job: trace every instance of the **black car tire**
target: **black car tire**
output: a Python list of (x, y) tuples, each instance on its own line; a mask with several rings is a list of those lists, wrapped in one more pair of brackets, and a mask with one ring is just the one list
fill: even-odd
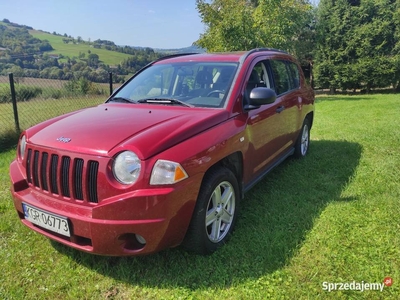
[(238, 183), (236, 178), (232, 171), (225, 167), (218, 167), (209, 171), (206, 175), (203, 181), (188, 230), (183, 243), (184, 248), (190, 252), (202, 255), (207, 255), (212, 253), (224, 244), (229, 238), (236, 222), (238, 212), (240, 195)]
[(304, 157), (308, 153), (310, 142), (310, 122), (308, 118), (305, 118), (300, 133), (296, 142), (294, 156), (296, 158), (300, 158)]

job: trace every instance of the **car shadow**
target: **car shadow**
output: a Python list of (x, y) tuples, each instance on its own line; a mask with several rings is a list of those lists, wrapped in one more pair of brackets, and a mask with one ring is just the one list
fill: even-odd
[(352, 179), (361, 157), (362, 147), (357, 142), (318, 140), (311, 143), (309, 155), (301, 160), (289, 159), (278, 167), (246, 194), (241, 204), (241, 211), (236, 230), (227, 244), (212, 255), (208, 256), (199, 256), (187, 253), (182, 248), (169, 249), (152, 255), (135, 257), (102, 257), (81, 252), (53, 242), (53, 247), (59, 252), (72, 258), (75, 262), (101, 274), (132, 285), (161, 287), (166, 288), (182, 287), (194, 290), (203, 287), (223, 288), (271, 273), (288, 264), (304, 241), (308, 232), (313, 228), (314, 222), (329, 203), (337, 201), (349, 201), (356, 200), (341, 195), (346, 186)]
[(371, 94), (369, 94), (369, 97), (365, 96), (355, 95), (339, 95), (339, 94), (334, 96), (326, 95), (317, 95), (316, 98), (316, 102), (335, 101), (353, 101), (351, 102), (358, 101), (363, 101), (367, 100), (376, 101), (376, 98), (372, 97), (371, 98)]
[(6, 152), (12, 148), (15, 148), (18, 142), (19, 135), (20, 134), (15, 131), (10, 130), (5, 132), (0, 132), (0, 153)]

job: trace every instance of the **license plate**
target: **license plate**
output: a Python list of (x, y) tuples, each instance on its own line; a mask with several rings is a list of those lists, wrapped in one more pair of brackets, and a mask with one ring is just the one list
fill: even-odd
[(24, 211), (25, 219), (41, 227), (57, 233), (65, 236), (70, 237), (70, 231), (68, 221), (68, 219), (48, 212), (29, 205), (25, 203), (22, 203), (23, 211)]

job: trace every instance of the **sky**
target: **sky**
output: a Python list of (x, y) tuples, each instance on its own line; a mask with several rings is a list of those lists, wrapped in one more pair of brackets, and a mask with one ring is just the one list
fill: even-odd
[(199, 38), (204, 31), (204, 26), (196, 9), (195, 0), (58, 0), (0, 0), (0, 20), (7, 19), (18, 24), (31, 26), (35, 29), (69, 35), (75, 38), (79, 36), (84, 40), (94, 40), (99, 39), (112, 41), (118, 45), (125, 45), (167, 49), (188, 47)]

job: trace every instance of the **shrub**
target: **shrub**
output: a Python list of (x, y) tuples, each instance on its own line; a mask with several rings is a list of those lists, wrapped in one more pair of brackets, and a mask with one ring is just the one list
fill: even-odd
[[(23, 86), (17, 85), (15, 88), (16, 98), (17, 102), (22, 101), (27, 101), (31, 99), (36, 97), (42, 93), (42, 89), (38, 87)], [(8, 86), (0, 88), (0, 103), (8, 103), (12, 102), (11, 93), (10, 88)]]
[(45, 88), (42, 93), (42, 97), (45, 99), (58, 99), (66, 95), (65, 91), (59, 90), (61, 89), (54, 88), (50, 87), (52, 88)]
[(1, 131), (0, 132), (0, 149), (5, 150), (12, 147), (15, 147), (18, 141), (19, 133), (14, 130), (9, 129), (11, 130)]
[(0, 87), (0, 103), (4, 103), (11, 102), (11, 96), (10, 89), (6, 86), (2, 86), (4, 87)]
[(18, 86), (16, 88), (16, 95), (17, 101), (28, 101), (28, 100), (36, 97), (41, 94), (42, 94), (42, 89), (38, 87)]
[(83, 77), (81, 77), (81, 78), (68, 81), (64, 86), (64, 89), (71, 95), (101, 95), (106, 94), (106, 91), (100, 88), (99, 88), (92, 82), (87, 79)]

